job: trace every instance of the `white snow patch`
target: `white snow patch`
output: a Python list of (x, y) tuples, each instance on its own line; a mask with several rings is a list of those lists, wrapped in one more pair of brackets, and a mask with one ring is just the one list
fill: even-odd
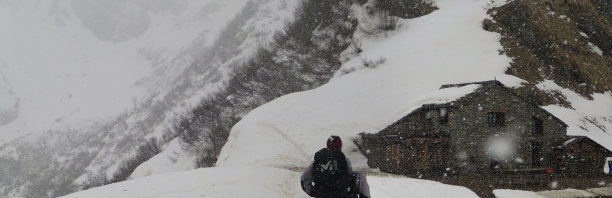
[(225, 197), (229, 198), (234, 197), (308, 197), (302, 191), (299, 182), (299, 173), (281, 169), (257, 167), (225, 168), (210, 168), (156, 175), (148, 177), (126, 181), (79, 192), (65, 196), (67, 198), (85, 197), (90, 198), (103, 198), (107, 197), (122, 198), (145, 197), (210, 197), (221, 198)]
[(378, 177), (368, 176), (368, 182), (370, 185), (371, 193), (372, 197), (413, 197), (418, 198), (441, 197), (449, 197), (449, 195), (459, 198), (478, 197), (475, 193), (465, 187), (448, 185), (432, 181), (400, 177), (390, 177), (380, 176)]
[(490, 7), (499, 7), (504, 5), (510, 2), (507, 0), (492, 0), (490, 3)]
[(138, 178), (149, 176), (156, 174), (161, 174), (170, 172), (174, 172), (188, 170), (192, 170), (194, 166), (195, 157), (191, 155), (187, 152), (181, 148), (178, 138), (169, 143), (167, 147), (163, 149), (162, 153), (159, 154), (137, 167), (132, 174), (129, 179), (133, 179)]
[(528, 82), (515, 76), (507, 75), (499, 75), (494, 78), (499, 81), (507, 87), (510, 88), (514, 89), (522, 87)]
[[(498, 198), (545, 198), (549, 197), (562, 198), (588, 197), (595, 197), (598, 195), (584, 190), (571, 189), (557, 190), (545, 191), (535, 192), (516, 190), (498, 189), (493, 191), (494, 195)], [(592, 189), (587, 189), (590, 190)]]
[(538, 194), (534, 192), (515, 190), (499, 189), (498, 189), (494, 190), (493, 189), (493, 194), (494, 194), (496, 198), (547, 198)]
[(589, 44), (587, 44), (590, 50), (595, 53), (601, 56), (603, 56), (603, 52), (599, 47), (594, 44), (590, 42), (587, 43)]

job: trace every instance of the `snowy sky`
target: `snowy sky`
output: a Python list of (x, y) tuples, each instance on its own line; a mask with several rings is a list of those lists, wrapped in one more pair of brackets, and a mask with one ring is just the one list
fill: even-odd
[(145, 95), (146, 86), (134, 86), (135, 82), (152, 74), (157, 67), (175, 58), (197, 40), (204, 46), (211, 43), (225, 25), (245, 4), (247, 0), (229, 0), (220, 2), (213, 0), (182, 0), (174, 1), (152, 0), (115, 0), (107, 1), (87, 0), (63, 1), (55, 0), (33, 1), (5, 0), (0, 3), (0, 21), (3, 31), (0, 31), (0, 62), (0, 93), (11, 92), (0, 96), (0, 114), (3, 110), (17, 110), (19, 117), (11, 123), (0, 127), (0, 144), (31, 133), (35, 134), (51, 129), (82, 125), (86, 121), (99, 121), (116, 115), (130, 108)]

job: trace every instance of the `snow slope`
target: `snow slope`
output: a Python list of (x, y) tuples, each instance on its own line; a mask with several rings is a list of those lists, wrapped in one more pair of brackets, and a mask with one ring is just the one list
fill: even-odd
[(182, 149), (178, 139), (175, 139), (168, 144), (166, 148), (159, 154), (150, 159), (146, 162), (140, 165), (131, 175), (129, 179), (139, 178), (148, 176), (156, 174), (161, 174), (169, 172), (174, 172), (186, 170), (192, 170), (194, 166), (193, 163), (195, 159), (190, 154), (186, 152)]
[[(258, 197), (283, 198), (290, 197), (294, 198), (303, 197), (308, 197), (302, 190), (299, 183), (300, 172), (275, 168), (251, 166), (252, 167), (223, 167), (209, 168), (159, 175), (123, 182), (79, 192), (64, 197), (67, 198), (75, 198), (79, 197), (96, 198), (110, 197), (121, 198), (189, 197), (209, 197), (213, 198)], [(373, 197), (379, 198), (392, 197), (404, 197), (408, 196), (418, 198), (447, 197), (451, 195), (455, 197), (478, 197), (474, 193), (463, 187), (446, 185), (437, 182), (400, 177), (380, 176), (368, 176)]]
[(440, 85), (447, 84), (491, 80), (495, 77), (504, 83), (513, 86), (520, 83), (519, 79), (504, 74), (505, 68), (509, 66), (509, 58), (497, 52), (501, 47), (498, 34), (485, 31), (481, 28), (481, 22), (486, 16), (486, 9), (489, 1), (473, 1), (441, 0), (435, 2), (440, 9), (428, 15), (410, 20), (400, 20), (401, 29), (385, 38), (368, 38), (362, 41), (363, 52), (345, 63), (343, 67), (355, 67), (361, 64), (363, 58), (385, 58), (386, 62), (375, 69), (363, 69), (337, 78), (325, 85), (313, 90), (288, 95), (275, 100), (252, 111), (237, 124), (233, 128), (229, 138), (219, 158), (218, 166), (259, 165), (278, 167), (306, 167), (316, 151), (324, 146), (326, 138), (332, 134), (340, 135), (345, 141), (343, 150), (351, 159), (356, 167), (365, 167), (365, 159), (350, 140), (362, 132), (376, 132), (392, 123), (424, 104), (450, 102), (474, 90), (476, 86), (439, 90)]

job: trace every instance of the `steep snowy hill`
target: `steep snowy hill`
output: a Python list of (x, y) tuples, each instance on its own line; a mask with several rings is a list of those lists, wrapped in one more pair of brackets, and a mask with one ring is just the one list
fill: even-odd
[(296, 2), (263, 0), (259, 1), (236, 0), (222, 1), (133, 1), (48, 1), (40, 2), (4, 1), (0, 3), (2, 25), (6, 25), (8, 31), (2, 31), (2, 41), (11, 44), (1, 46), (0, 69), (0, 92), (13, 94), (0, 96), (0, 111), (10, 122), (0, 128), (0, 196), (30, 197), (57, 196), (78, 190), (89, 183), (91, 178), (101, 174), (111, 179), (122, 163), (133, 156), (139, 145), (154, 137), (164, 144), (162, 135), (175, 119), (224, 82), (226, 73), (250, 55), (255, 48), (266, 43), (290, 18)]

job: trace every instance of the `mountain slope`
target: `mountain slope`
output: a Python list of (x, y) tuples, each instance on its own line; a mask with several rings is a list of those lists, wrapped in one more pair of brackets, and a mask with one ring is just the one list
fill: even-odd
[[(84, 103), (76, 103), (70, 100), (55, 104), (55, 108), (76, 108), (89, 113), (85, 108), (91, 108), (92, 103), (106, 102), (105, 97), (127, 97), (126, 106), (112, 107), (119, 112), (106, 111), (109, 115), (86, 117), (78, 112), (55, 120), (54, 116), (43, 117), (57, 123), (50, 125), (41, 122), (34, 127), (21, 127), (15, 122), (8, 128), (2, 128), (1, 138), (5, 138), (0, 146), (0, 174), (8, 176), (0, 178), (0, 192), (4, 195), (19, 197), (32, 197), (57, 196), (78, 190), (89, 183), (89, 179), (100, 175), (110, 179), (125, 159), (130, 159), (142, 143), (155, 136), (162, 145), (169, 137), (163, 135), (173, 120), (223, 83), (226, 73), (251, 54), (256, 47), (265, 43), (290, 18), (295, 2), (262, 0), (258, 1), (177, 1), (170, 3), (146, 1), (113, 1), (100, 5), (97, 1), (59, 2), (59, 10), (67, 13), (68, 18), (85, 20), (81, 23), (95, 23), (82, 18), (78, 12), (92, 7), (103, 6), (97, 12), (109, 11), (109, 13), (88, 13), (94, 15), (121, 14), (147, 15), (144, 19), (137, 17), (115, 22), (138, 23), (150, 20), (145, 32), (133, 32), (120, 35), (127, 24), (107, 24), (114, 32), (99, 35), (89, 28), (98, 28), (93, 26), (79, 27), (76, 19), (71, 25), (80, 28), (87, 39), (75, 40), (50, 37), (48, 42), (65, 42), (68, 49), (75, 44), (101, 43), (108, 46), (119, 48), (118, 53), (132, 54), (145, 61), (142, 65), (149, 67), (147, 71), (138, 75), (147, 77), (142, 80), (138, 77), (130, 77), (129, 83), (114, 82), (104, 78), (110, 73), (95, 73), (105, 81), (97, 82), (92, 78), (92, 83), (101, 83), (104, 97)], [(105, 58), (105, 62), (88, 65), (93, 71), (117, 71), (115, 67), (97, 68), (100, 63), (118, 67), (131, 63), (124, 60), (111, 58), (112, 54), (89, 54), (84, 50), (82, 57)], [(57, 2), (45, 2), (38, 7), (23, 3), (7, 1), (7, 9), (34, 19), (40, 15), (26, 15), (28, 9), (40, 9), (43, 14), (47, 4), (53, 4)], [(71, 71), (71, 67), (86, 64), (55, 51), (65, 66), (50, 74), (65, 75), (61, 72), (77, 72), (81, 70)], [(133, 82), (142, 92), (116, 95), (115, 86), (129, 86)], [(64, 79), (66, 88), (86, 86), (75, 83), (72, 78)], [(130, 9), (115, 13), (118, 5), (129, 5)], [(26, 70), (47, 66), (42, 64), (22, 68)], [(59, 31), (77, 35), (72, 28)], [(25, 52), (13, 52), (19, 57), (26, 56)], [(48, 90), (60, 96), (66, 92)], [(75, 88), (75, 97), (84, 93)], [(24, 139), (14, 139), (28, 134), (33, 134)], [(16, 78), (20, 76), (9, 72), (10, 77)], [(5, 133), (6, 129), (16, 129), (9, 134)], [(24, 34), (20, 39), (26, 40), (29, 36)], [(49, 79), (48, 85), (58, 84)], [(52, 25), (48, 25), (51, 30), (58, 29)], [(204, 78), (204, 76), (219, 76), (216, 78)], [(36, 100), (54, 98), (48, 96)], [(15, 32), (25, 29), (15, 28)], [(23, 116), (24, 121), (31, 116)], [(53, 110), (39, 109), (44, 112)], [(11, 69), (13, 64), (6, 67)], [(23, 94), (18, 97), (26, 98)]]
[(1, 70), (3, 70), (4, 65), (0, 65), (0, 126), (10, 123), (15, 120), (18, 116), (18, 111), (17, 111), (19, 104), (19, 100), (16, 98), (8, 81)]
[(608, 149), (612, 149), (612, 23), (609, 19), (611, 12), (609, 8), (609, 2), (593, 0), (561, 1), (524, 1), (518, 0), (490, 10), (492, 18), (483, 22), (483, 28), (502, 34), (501, 43), (504, 47), (502, 53), (506, 54), (514, 59), (505, 73), (525, 79), (525, 86), (517, 90), (518, 93), (542, 106), (569, 125), (568, 130), (568, 135), (586, 136)]

